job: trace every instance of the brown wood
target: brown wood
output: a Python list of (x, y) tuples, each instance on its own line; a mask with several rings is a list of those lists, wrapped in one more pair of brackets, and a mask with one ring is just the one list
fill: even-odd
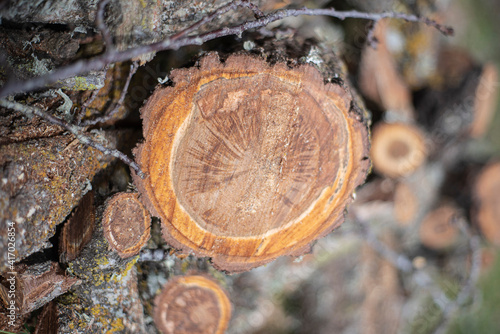
[(399, 115), (401, 119), (412, 120), (415, 118), (410, 89), (398, 71), (396, 62), (388, 49), (386, 39), (388, 20), (380, 20), (376, 25), (374, 32), (374, 36), (378, 42), (375, 48), (370, 45), (366, 45), (362, 53), (359, 71), (359, 84), (361, 92), (369, 99), (376, 103), (385, 111), (391, 112)]
[(400, 123), (379, 123), (373, 130), (371, 151), (370, 152), (374, 167), (377, 172), (390, 177), (395, 178), (409, 175), (413, 172), (425, 162), (427, 156), (427, 152), (424, 135), (415, 125)]
[(488, 241), (497, 246), (500, 246), (500, 162), (494, 162), (485, 167), (477, 179), (473, 190), (474, 192), (474, 216), (473, 218)]
[(58, 330), (59, 326), (58, 321), (58, 315), (57, 304), (55, 301), (51, 301), (51, 302), (45, 305), (37, 319), (37, 322), (34, 334), (58, 334)]
[(62, 229), (59, 246), (60, 262), (66, 263), (75, 259), (80, 254), (82, 250), (91, 240), (96, 223), (94, 200), (94, 191), (89, 191), (82, 199), (72, 215), (64, 225)]
[(138, 254), (141, 249), (150, 238), (150, 232), (151, 218), (147, 210), (139, 200), (137, 193), (118, 193), (106, 201), (106, 208), (103, 215), (102, 223), (104, 231), (104, 235), (111, 248), (118, 253), (120, 257), (125, 258)]
[(402, 225), (409, 225), (414, 222), (417, 216), (419, 209), (419, 203), (418, 198), (414, 191), (409, 184), (403, 181), (398, 183), (394, 191), (394, 217), (397, 222)]
[(489, 63), (483, 66), (482, 72), (479, 78), (479, 82), (475, 92), (474, 107), (473, 120), (469, 132), (470, 136), (475, 138), (483, 136), (488, 129), (495, 113), (497, 105), (498, 89), (498, 70), (495, 64)]
[[(359, 306), (361, 323), (360, 330), (360, 334), (397, 333), (402, 310), (403, 302), (397, 269), (388, 261), (375, 252), (366, 242), (361, 247), (362, 258), (359, 264), (361, 275), (361, 288), (364, 293), (363, 303)], [(396, 239), (389, 231), (385, 231), (381, 237), (391, 248), (395, 247)]]
[[(66, 276), (64, 272), (57, 263), (51, 261), (29, 266), (22, 264), (16, 266), (13, 271), (17, 273), (15, 276), (15, 304), (17, 308), (17, 312), (21, 314), (27, 314), (41, 307), (58, 296), (63, 294), (68, 291), (71, 287), (80, 282), (77, 278)], [(8, 307), (10, 299), (5, 297), (5, 293), (0, 293), (4, 307)], [(5, 287), (8, 283), (5, 276), (2, 280), (3, 285), (0, 288), (5, 291)]]
[(426, 215), (421, 224), (419, 230), (420, 241), (425, 246), (434, 250), (445, 250), (456, 244), (460, 236), (460, 232), (457, 224), (454, 224), (454, 220), (457, 216), (458, 212), (455, 206), (448, 204), (444, 204), (430, 212)]
[(334, 84), (324, 84), (320, 72), (310, 65), (305, 65), (288, 68), (282, 62), (271, 66), (259, 57), (241, 54), (231, 56), (222, 64), (214, 52), (200, 60), (200, 67), (173, 71), (171, 76), (176, 87), (158, 88), (142, 109), (145, 141), (135, 152), (139, 164), (148, 177), (144, 179), (134, 178), (143, 200), (152, 213), (162, 219), (165, 240), (176, 247), (200, 256), (209, 256), (217, 268), (232, 272), (244, 271), (268, 262), (282, 255), (303, 253), (311, 242), (329, 232), (342, 223), (344, 209), (356, 187), (364, 180), (369, 164), (367, 157), (368, 141), (367, 130), (361, 112), (351, 106), (354, 102), (347, 87)]
[(200, 275), (192, 275), (188, 276), (176, 277), (166, 284), (155, 300), (154, 322), (162, 334), (221, 334), (225, 332), (231, 316), (231, 304), (226, 292), (215, 282), (212, 280)]
[[(92, 194), (84, 197), (71, 219), (64, 226), (60, 241), (62, 253), (59, 257), (66, 262), (67, 271), (82, 281), (67, 298), (58, 300), (58, 331), (62, 333), (71, 332), (93, 333), (119, 330), (129, 333), (145, 333), (142, 304), (138, 295), (136, 269), (134, 265), (138, 257), (134, 256), (149, 238), (149, 230), (150, 218), (141, 204), (137, 200), (137, 194), (127, 193), (118, 193), (106, 200), (96, 195), (95, 200)], [(123, 238), (120, 228), (126, 228), (127, 236)], [(91, 233), (91, 237), (78, 237), (79, 232), (86, 235)]]
[[(34, 253), (51, 246), (48, 240), (54, 235), (57, 225), (63, 222), (77, 204), (84, 194), (88, 192), (88, 185), (97, 172), (105, 168), (115, 158), (107, 156), (96, 150), (85, 146), (71, 135), (61, 135), (48, 138), (39, 138), (0, 146), (0, 172), (3, 182), (0, 188), (0, 197), (3, 201), (0, 207), (0, 221), (7, 222), (0, 227), (0, 240), (7, 240), (8, 228), (7, 224), (15, 227), (15, 263)], [(126, 136), (130, 137), (130, 131), (115, 131), (101, 132), (95, 131), (90, 137), (100, 142), (106, 141), (108, 147), (113, 148)], [(3, 241), (0, 245), (0, 272), (7, 271), (8, 259), (8, 243)]]

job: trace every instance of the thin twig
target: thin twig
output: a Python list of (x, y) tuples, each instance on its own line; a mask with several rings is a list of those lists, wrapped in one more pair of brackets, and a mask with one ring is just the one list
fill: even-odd
[(439, 306), (442, 310), (450, 301), (444, 292), (434, 284), (432, 278), (425, 272), (421, 270), (415, 271), (411, 260), (406, 256), (391, 249), (385, 244), (381, 242), (369, 226), (369, 224), (356, 217), (354, 223), (360, 227), (360, 231), (365, 241), (377, 252), (384, 258), (390, 262), (399, 270), (408, 274), (413, 274), (413, 277), (416, 284), (423, 288), (427, 289), (431, 295), (435, 304)]
[(138, 164), (121, 152), (115, 149), (108, 148), (92, 140), (84, 134), (81, 127), (74, 125), (68, 123), (35, 107), (31, 107), (15, 102), (2, 99), (0, 102), (0, 106), (10, 109), (18, 111), (29, 117), (35, 115), (51, 123), (59, 126), (65, 129), (71, 133), (83, 144), (94, 148), (102, 152), (103, 154), (110, 155), (119, 159), (136, 171), (141, 178), (144, 176)]
[(109, 2), (109, 0), (101, 0), (98, 5), (97, 9), (96, 18), (96, 24), (102, 35), (106, 46), (106, 53), (111, 52), (114, 50), (114, 46), (111, 34), (105, 22), (104, 17), (105, 10), (106, 6)]
[(137, 62), (133, 62), (130, 67), (129, 73), (123, 88), (122, 89), (121, 94), (119, 99), (111, 111), (107, 112), (104, 116), (100, 117), (90, 120), (88, 120), (82, 123), (82, 126), (86, 127), (88, 126), (92, 126), (99, 123), (104, 123), (112, 119), (119, 110), (122, 105), (127, 93), (129, 85), (133, 76), (136, 72), (138, 68)]
[[(380, 241), (373, 231), (369, 227), (369, 225), (357, 217), (353, 222), (353, 223), (360, 227), (359, 231), (362, 235), (366, 242), (377, 252), (383, 257), (390, 262), (399, 270), (405, 273), (410, 273), (414, 270), (412, 262), (409, 258), (402, 254), (396, 252)], [(355, 217), (357, 215), (354, 213)]]
[(417, 270), (413, 267), (409, 258), (394, 251), (378, 239), (374, 232), (370, 229), (369, 224), (363, 221), (354, 213), (355, 219), (353, 222), (360, 227), (360, 231), (365, 241), (377, 252), (401, 271), (407, 273), (413, 273), (414, 280), (419, 286), (428, 290), (434, 302), (443, 311), (440, 323), (433, 334), (442, 334), (446, 333), (451, 319), (453, 315), (460, 307), (464, 305), (473, 294), (480, 273), (481, 257), (480, 238), (472, 232), (467, 223), (462, 219), (458, 221), (454, 221), (459, 227), (462, 232), (467, 238), (472, 260), (471, 268), (467, 280), (463, 285), (455, 300), (450, 300), (442, 290), (436, 286), (431, 277), (425, 272), (421, 270)]
[(471, 266), (468, 278), (456, 298), (452, 303), (447, 304), (443, 311), (443, 315), (440, 323), (433, 334), (443, 334), (447, 332), (449, 325), (449, 323), (456, 311), (467, 302), (470, 298), (474, 296), (475, 286), (480, 275), (481, 263), (481, 253), (480, 240), (479, 236), (473, 233), (467, 223), (462, 219), (453, 223), (459, 223), (460, 230), (464, 233), (467, 238), (471, 257)]
[[(288, 17), (304, 15), (316, 16), (321, 15), (335, 17), (342, 20), (346, 18), (357, 18), (371, 20), (379, 20), (383, 18), (392, 18), (401, 19), (412, 22), (420, 22), (435, 28), (445, 35), (453, 35), (453, 29), (440, 24), (433, 20), (427, 18), (409, 14), (389, 12), (381, 13), (368, 13), (353, 11), (338, 11), (334, 9), (315, 9), (304, 8), (300, 9), (281, 9), (252, 21), (248, 21), (232, 27), (226, 27), (195, 36), (186, 36), (187, 33), (193, 31), (192, 26), (187, 28), (187, 32), (182, 31), (175, 35), (162, 41), (121, 51), (114, 49), (88, 60), (80, 60), (36, 78), (25, 81), (8, 81), (0, 90), (0, 98), (16, 93), (32, 91), (54, 83), (60, 80), (80, 74), (102, 69), (110, 63), (126, 61), (144, 54), (165, 50), (175, 50), (185, 46), (194, 45), (201, 45), (206, 42), (217, 38), (232, 35), (239, 35), (250, 29), (263, 27), (271, 23)], [(225, 13), (234, 6), (230, 4), (219, 8), (208, 16), (212, 20)], [(203, 18), (199, 24), (195, 23), (196, 28), (209, 21)], [(244, 3), (238, 0), (239, 5)], [(248, 8), (255, 8), (249, 5)]]
[(235, 10), (239, 7), (249, 8), (253, 11), (256, 18), (261, 18), (265, 16), (265, 15), (257, 6), (250, 2), (246, 0), (238, 0), (229, 3), (219, 8), (212, 13), (203, 17), (203, 18), (192, 25), (177, 33), (171, 36), (169, 40), (174, 40), (179, 39), (190, 34), (195, 31), (200, 27), (207, 23), (211, 22), (218, 17), (225, 14), (231, 10)]
[(85, 116), (86, 112), (86, 110), (89, 106), (95, 99), (98, 95), (101, 89), (102, 88), (98, 88), (98, 89), (92, 91), (91, 95), (85, 102), (82, 106), (82, 107), (78, 115), (77, 121), (77, 125), (80, 125), (84, 116)]

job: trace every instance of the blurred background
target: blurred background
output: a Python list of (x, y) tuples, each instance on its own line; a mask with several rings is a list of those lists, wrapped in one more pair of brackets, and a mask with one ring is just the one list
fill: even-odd
[[(499, 20), (500, 2), (495, 0), (425, 1), (349, 1), (312, 2), (305, 5), (369, 11), (402, 11), (425, 15), (454, 28), (454, 36), (447, 37), (424, 25), (392, 20), (386, 22), (383, 31), (375, 30), (379, 44), (376, 51), (367, 51), (365, 43), (370, 24), (362, 20), (336, 20), (302, 17), (286, 23), (306, 29), (314, 23), (313, 34), (327, 42), (342, 55), (354, 83), (372, 114), (375, 129), (383, 123), (401, 122), (419, 128), (425, 138), (427, 150), (425, 161), (406, 174), (395, 176), (376, 166), (365, 185), (359, 190), (342, 226), (314, 246), (312, 253), (297, 259), (281, 258), (264, 267), (226, 278), (235, 310), (227, 333), (500, 333), (500, 261), (498, 255), (500, 220), (500, 210), (481, 215), (480, 211), (500, 205), (500, 170), (495, 163), (500, 155), (500, 115), (497, 95), (499, 82), (496, 70), (500, 64)], [(472, 133), (470, 114), (478, 112), (477, 99), (482, 81), (491, 95), (485, 125), (482, 130)], [(393, 81), (378, 87), (378, 92), (369, 91), (379, 82), (375, 77), (396, 71), (398, 84)], [(483, 197), (480, 182), (491, 185), (488, 200)], [(369, 52), (376, 65), (366, 64), (362, 56)], [(406, 113), (396, 110), (398, 105), (411, 111)], [(400, 85), (410, 98), (398, 92)], [(360, 69), (370, 72), (367, 76)]]

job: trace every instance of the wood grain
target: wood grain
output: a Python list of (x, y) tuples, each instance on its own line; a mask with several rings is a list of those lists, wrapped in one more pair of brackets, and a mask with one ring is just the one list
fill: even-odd
[(320, 72), (309, 64), (290, 68), (281, 63), (271, 66), (258, 57), (246, 55), (232, 55), (222, 64), (214, 52), (201, 59), (199, 68), (174, 70), (171, 77), (175, 83), (174, 87), (158, 88), (143, 108), (145, 142), (134, 151), (138, 162), (149, 177), (143, 180), (135, 176), (134, 181), (151, 212), (162, 219), (165, 239), (173, 246), (200, 256), (209, 256), (217, 268), (231, 272), (244, 271), (268, 262), (279, 256), (304, 252), (310, 242), (329, 232), (341, 223), (344, 209), (357, 185), (363, 181), (369, 165), (367, 156), (368, 134), (362, 115), (352, 108), (353, 101), (348, 89), (335, 84), (325, 84)]

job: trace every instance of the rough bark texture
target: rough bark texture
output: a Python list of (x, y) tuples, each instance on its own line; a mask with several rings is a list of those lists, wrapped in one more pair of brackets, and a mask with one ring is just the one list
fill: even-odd
[[(15, 267), (13, 271), (16, 273), (15, 277), (16, 295), (15, 303), (18, 312), (22, 314), (28, 314), (46, 304), (53, 299), (65, 293), (74, 285), (81, 283), (78, 279), (66, 276), (63, 271), (57, 263), (51, 261), (29, 266), (22, 264)], [(10, 299), (7, 295), (9, 283), (6, 277), (2, 277), (2, 293), (0, 293), (5, 308), (9, 305)]]
[[(134, 191), (128, 167), (101, 159), (101, 154), (85, 148), (58, 126), (6, 110), (0, 110), (0, 162), (8, 151), (9, 162), (0, 165), (0, 217), (17, 218), (9, 208), (16, 205), (22, 221), (17, 248), (23, 251), (15, 261), (48, 246), (49, 236), (60, 232), (60, 254), (48, 249), (42, 254), (59, 263), (81, 283), (30, 315), (17, 312), (16, 327), (8, 326), (8, 313), (0, 308), (0, 329), (18, 333), (36, 323), (36, 333), (156, 333), (153, 302), (164, 284), (178, 280), (192, 270), (215, 278), (228, 292), (235, 307), (227, 334), (292, 333), (435, 332), (433, 320), (441, 316), (438, 304), (450, 309), (462, 305), (467, 297), (455, 305), (446, 296), (455, 296), (462, 283), (473, 285), (467, 276), (477, 257), (469, 261), (468, 239), (443, 252), (430, 252), (419, 237), (420, 221), (447, 195), (466, 211), (471, 203), (469, 173), (449, 176), (472, 162), (463, 146), (469, 136), (481, 133), (486, 121), (476, 128), (476, 109), (486, 109), (497, 80), (491, 66), (482, 66), (452, 49), (437, 60), (442, 41), (432, 29), (391, 19), (389, 45), (379, 45), (379, 50), (365, 49), (363, 73), (354, 73), (367, 31), (367, 20), (345, 20), (344, 30), (332, 18), (303, 16), (278, 22), (258, 32), (268, 37), (249, 34), (209, 42), (200, 49), (217, 51), (222, 64), (215, 60), (211, 64), (222, 71), (231, 67), (231, 55), (241, 54), (265, 61), (265, 70), (290, 74), (300, 68), (316, 67), (323, 85), (350, 92), (349, 117), (361, 117), (361, 123), (370, 122), (345, 80), (348, 74), (331, 49), (352, 65), (350, 75), (371, 75), (364, 96), (374, 101), (374, 123), (393, 122), (396, 110), (416, 110), (416, 118), (406, 117), (407, 124), (424, 129), (422, 137), (433, 142), (421, 167), (395, 179), (375, 170), (366, 187), (359, 189), (342, 228), (316, 241), (311, 253), (295, 259), (285, 256), (249, 272), (230, 276), (213, 268), (208, 259), (193, 255), (189, 247), (162, 240), (160, 220), (153, 218), (152, 237), (136, 265), (136, 257), (122, 258), (106, 237), (104, 202), (114, 194)], [(0, 80), (13, 76), (28, 78), (79, 59), (101, 54), (110, 46), (96, 23), (97, 0), (0, 1)], [(140, 129), (138, 108), (150, 94), (158, 78), (165, 78), (170, 92), (185, 84), (180, 74), (190, 74), (193, 82), (208, 66), (176, 71), (166, 79), (165, 73), (185, 62), (201, 48), (190, 47), (162, 53), (135, 73), (123, 104), (115, 109), (131, 64), (123, 63), (104, 69), (55, 83), (55, 87), (89, 91), (50, 90), (16, 96), (18, 103), (33, 105), (72, 124), (95, 124), (81, 131), (100, 141), (102, 132), (90, 129), (130, 126)], [(120, 50), (173, 35), (229, 1), (110, 0), (103, 13), (114, 46)], [(209, 173), (197, 163), (193, 147), (213, 154), (214, 180), (229, 184), (242, 177), (239, 170), (229, 176), (219, 172), (221, 153), (238, 153), (237, 146), (212, 145), (210, 128), (197, 119), (187, 125), (178, 143), (175, 187), (190, 187), (189, 177), (201, 188), (210, 189), (214, 184), (191, 177), (192, 173)], [(266, 83), (259, 82), (244, 95), (230, 83), (248, 81), (249, 74), (237, 73), (241, 77), (210, 82), (199, 89), (197, 109), (204, 110), (219, 123), (247, 125), (235, 110), (256, 100)], [(277, 148), (266, 165), (238, 188), (234, 183), (230, 193), (249, 191), (254, 196), (260, 188), (280, 191), (290, 185), (318, 191), (318, 182), (311, 181), (309, 172), (319, 154), (307, 152), (306, 162), (290, 174), (291, 155), (282, 156)], [(187, 192), (176, 194), (192, 214), (212, 216), (211, 231), (227, 229), (217, 218), (257, 213), (257, 195), (244, 210), (212, 210), (210, 200)], [(332, 5), (343, 10), (346, 2), (356, 3), (365, 10), (403, 11), (423, 15), (430, 13), (419, 7), (457, 3), (418, 1), (403, 5), (398, 0), (308, 2), (307, 7)], [(283, 107), (299, 106), (284, 99), (286, 88), (279, 94), (268, 94), (276, 113), (267, 118), (276, 138), (285, 142), (293, 131), (278, 129), (289, 121)], [(472, 213), (479, 224), (481, 210), (489, 206), (494, 224), (482, 231), (487, 236), (498, 232), (498, 195), (480, 196), (477, 189)], [(240, 8), (201, 27), (199, 31), (219, 28), (253, 17), (251, 10)], [(326, 128), (311, 102), (305, 113), (312, 116), (296, 126), (304, 135), (304, 148), (314, 146), (307, 122)], [(215, 311), (204, 305), (189, 313), (190, 333), (206, 324)], [(367, 232), (371, 232), (398, 256), (392, 265), (367, 247), (374, 242)], [(112, 147), (118, 142), (136, 146), (138, 138), (107, 131), (105, 144)], [(208, 294), (178, 296), (169, 306), (195, 305)], [(265, 12), (303, 1), (254, 1)], [(23, 263), (33, 271), (47, 261), (34, 254)], [(289, 195), (278, 199), (293, 206), (289, 213), (306, 205)], [(250, 220), (241, 219), (241, 224), (229, 233), (253, 232)], [(217, 240), (212, 249), (238, 252), (238, 244), (225, 246)], [(443, 285), (442, 279), (453, 283), (443, 288), (445, 299), (430, 301)], [(29, 305), (39, 307), (55, 295), (50, 292)], [(0, 233), (0, 255), (5, 254), (8, 233)], [(231, 93), (210, 99), (208, 93), (226, 87)], [(281, 228), (278, 217), (256, 226)], [(474, 173), (489, 157), (489, 153), (474, 160)], [(261, 200), (261, 207), (270, 207), (273, 197), (266, 193)], [(146, 125), (148, 133), (162, 126), (151, 119)], [(280, 76), (279, 83), (286, 87), (294, 76)], [(464, 15), (454, 27), (467, 27)], [(264, 108), (254, 108), (254, 115), (266, 115)], [(184, 139), (189, 138), (200, 141), (190, 147)], [(351, 46), (344, 43), (349, 35), (355, 39)], [(112, 111), (112, 117), (91, 121)], [(304, 39), (305, 35), (317, 37), (320, 42)], [(244, 71), (252, 70), (251, 62), (244, 63)], [(318, 138), (326, 142), (333, 137), (327, 134)], [(220, 136), (238, 132), (214, 131)], [(47, 292), (51, 286), (41, 285), (40, 292)], [(492, 186), (490, 173), (483, 183)], [(65, 220), (62, 230), (52, 228)], [(139, 62), (149, 60), (153, 55), (144, 55)], [(229, 196), (222, 191), (219, 196), (225, 201)], [(31, 214), (30, 208), (37, 205), (41, 208)], [(264, 154), (266, 145), (256, 145)], [(473, 230), (469, 240), (478, 240)], [(255, 246), (265, 251), (266, 243)], [(401, 47), (394, 52), (394, 40)], [(117, 234), (127, 236), (122, 227)], [(50, 275), (55, 281), (63, 275)], [(41, 173), (54, 167), (56, 172)], [(272, 173), (278, 170), (283, 180)], [(2, 265), (10, 263), (0, 257)], [(180, 169), (188, 164), (190, 171)], [(199, 251), (197, 255), (213, 256)]]
[[(0, 9), (0, 17), (7, 22), (4, 27), (0, 27), (0, 40), (4, 46), (0, 53), (7, 61), (2, 67), (21, 79), (38, 76), (72, 60), (77, 56), (86, 56), (98, 54), (108, 47), (103, 45), (102, 33), (96, 23), (99, 0), (67, 0), (61, 1), (39, 0), (37, 1), (7, 1)], [(221, 6), (230, 2), (229, 0), (206, 1), (194, 0), (174, 1), (160, 0), (111, 0), (104, 12), (104, 22), (110, 34), (114, 47), (120, 50), (158, 41), (174, 34), (188, 27)], [(93, 72), (59, 81), (54, 87), (75, 90), (92, 90), (101, 88), (104, 84), (105, 68), (101, 71)], [(198, 30), (202, 32), (217, 25), (235, 23), (252, 17), (251, 10), (241, 10), (225, 16), (210, 25), (205, 25)], [(152, 59), (155, 54), (147, 54), (138, 58), (143, 63)], [(279, 5), (280, 1), (266, 1), (266, 8), (272, 8)], [(23, 28), (23, 24), (31, 24), (37, 28), (30, 31)], [(256, 6), (265, 1), (255, 1)], [(6, 80), (2, 73), (0, 80)], [(18, 45), (25, 45), (20, 49)]]
[[(58, 300), (59, 332), (86, 333), (113, 331), (123, 333), (145, 333), (142, 305), (138, 296), (136, 270), (134, 264), (138, 258), (130, 255), (124, 258), (121, 253), (109, 244), (102, 220), (107, 209), (107, 205), (99, 205), (99, 199), (95, 207), (91, 201), (84, 198), (81, 204), (85, 206), (81, 212), (77, 212), (67, 224), (62, 236), (63, 249), (70, 249), (66, 244), (70, 240), (75, 239), (64, 237), (75, 235), (80, 229), (80, 224), (91, 224), (95, 225), (92, 236), (85, 245), (78, 241), (77, 252), (73, 253), (71, 257), (66, 252), (67, 272), (83, 281), (81, 285), (72, 290), (70, 294)], [(85, 211), (94, 211), (96, 215), (88, 215)], [(92, 222), (83, 222), (85, 218), (90, 218)], [(136, 223), (142, 224), (143, 220)], [(79, 221), (78, 225), (73, 222)], [(74, 231), (70, 231), (73, 227)]]
[[(300, 254), (307, 250), (309, 244), (341, 224), (344, 209), (356, 187), (363, 182), (369, 167), (366, 116), (358, 106), (340, 72), (335, 73), (336, 82), (323, 83), (332, 79), (326, 60), (322, 58), (318, 48), (304, 45), (304, 59), (290, 57), (275, 45), (274, 57), (265, 58), (276, 63), (270, 64), (259, 56), (244, 54), (231, 55), (221, 63), (217, 54), (211, 53), (200, 60), (199, 67), (174, 71), (171, 76), (175, 83), (174, 87), (158, 88), (143, 108), (145, 142), (136, 151), (137, 160), (148, 177), (145, 181), (138, 177), (134, 179), (149, 209), (162, 220), (166, 240), (175, 247), (211, 258), (216, 267), (231, 272), (244, 271), (268, 262), (281, 255)], [(282, 41), (282, 46), (291, 46), (295, 40)], [(330, 70), (341, 65), (333, 63)]]
[[(95, 174), (112, 160), (108, 156), (104, 156), (101, 152), (83, 145), (72, 135), (61, 135), (48, 138), (35, 139), (0, 146), (0, 163), (3, 182), (0, 188), (0, 220), (5, 227), (10, 221), (14, 224), (16, 236), (15, 258), (16, 262), (35, 252), (51, 246), (48, 239), (54, 235), (56, 225), (62, 222), (89, 188), (90, 182)], [(7, 261), (7, 228), (1, 228), (0, 233), (0, 253), (2, 260), (0, 264), (0, 272), (6, 271)], [(119, 138), (119, 133), (114, 132), (110, 133), (96, 132), (95, 139), (113, 146)]]

